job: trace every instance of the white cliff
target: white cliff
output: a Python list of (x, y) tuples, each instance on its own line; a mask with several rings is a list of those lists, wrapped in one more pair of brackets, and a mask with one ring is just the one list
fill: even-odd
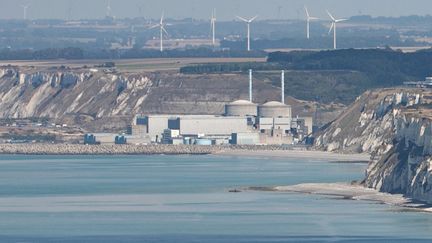
[(384, 192), (403, 194), (408, 197), (432, 204), (432, 119), (431, 94), (429, 90), (413, 89), (385, 89), (367, 92), (363, 95), (340, 117), (331, 124), (317, 136), (316, 146), (321, 149), (342, 152), (366, 152), (372, 154), (372, 159), (367, 170), (364, 185), (370, 188), (374, 188)]
[[(113, 73), (94, 68), (49, 68), (2, 66), (0, 70), (0, 118), (15, 118), (46, 117), (82, 126), (93, 124), (90, 128), (105, 130), (105, 124), (109, 128), (124, 128), (136, 114), (223, 114), (225, 104), (234, 100), (243, 99), (248, 96), (248, 81), (241, 75), (208, 75), (204, 77), (199, 75), (184, 75), (172, 72), (161, 73), (157, 72), (147, 73), (125, 73), (119, 72)], [(263, 103), (267, 100), (280, 99), (280, 90), (263, 80), (257, 80), (254, 86), (264, 94), (257, 97), (257, 102)], [(303, 111), (306, 102), (290, 99), (291, 105), (299, 111)], [(93, 123), (100, 120), (98, 124)]]
[[(153, 84), (148, 78), (144, 77), (137, 81), (136, 77), (107, 75), (103, 75), (84, 70), (77, 71), (59, 70), (32, 71), (28, 70), (23, 71), (18, 68), (0, 68), (0, 117), (14, 118), (33, 117), (41, 117), (60, 118), (65, 115), (70, 114), (97, 114), (95, 118), (105, 115), (101, 110), (106, 110), (108, 105), (113, 108), (109, 111), (110, 115), (125, 115), (127, 111), (124, 104), (129, 102), (135, 104), (139, 98), (129, 95), (130, 92), (139, 93), (146, 92), (145, 88)], [(123, 89), (124, 82), (128, 82), (132, 88), (127, 90)], [(123, 97), (122, 101), (114, 99), (119, 96)], [(106, 76), (111, 76), (106, 80)], [(135, 82), (140, 84), (135, 86)], [(112, 102), (113, 98), (116, 102)]]

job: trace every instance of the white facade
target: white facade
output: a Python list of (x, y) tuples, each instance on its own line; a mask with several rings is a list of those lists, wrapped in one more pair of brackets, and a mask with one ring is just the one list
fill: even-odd
[(151, 115), (147, 116), (137, 116), (134, 120), (134, 124), (137, 124), (137, 120), (140, 120), (140, 124), (137, 125), (142, 126), (144, 126), (146, 134), (145, 135), (151, 138), (151, 139), (154, 143), (157, 139), (158, 140), (160, 141), (164, 132), (164, 130), (168, 128), (168, 120), (174, 116), (172, 115)]
[(260, 134), (255, 132), (253, 133), (233, 133), (231, 143), (235, 145), (255, 145), (260, 144)]
[(265, 117), (260, 117), (258, 118), (259, 130), (271, 130), (276, 129), (281, 130), (288, 131), (292, 128), (291, 127), (292, 118), (284, 117), (277, 117), (273, 118)]
[(169, 120), (173, 120), (178, 119), (179, 125), (179, 135), (194, 135), (198, 136), (226, 135), (230, 136), (232, 133), (241, 132), (246, 132), (250, 131), (247, 118), (245, 117), (230, 117), (206, 115), (152, 115), (148, 116), (144, 116), (140, 117), (147, 128), (147, 135), (155, 142), (157, 137), (160, 142), (165, 130), (169, 128)]
[(230, 135), (233, 133), (241, 132), (239, 133), (247, 132), (250, 130), (247, 123), (247, 118), (243, 117), (230, 117), (208, 116), (189, 116), (185, 117), (180, 117), (180, 135), (196, 135), (200, 134), (207, 135)]

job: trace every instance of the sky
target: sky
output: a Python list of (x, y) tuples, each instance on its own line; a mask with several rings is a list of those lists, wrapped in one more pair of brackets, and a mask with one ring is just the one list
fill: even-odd
[[(198, 19), (210, 19), (212, 9), (216, 7), (218, 20), (232, 20), (236, 14), (247, 17), (259, 15), (260, 19), (274, 19), (278, 18), (289, 19), (304, 18), (303, 6), (307, 5), (312, 15), (319, 17), (326, 17), (326, 8), (337, 17), (348, 17), (362, 14), (376, 16), (428, 15), (432, 13), (432, 0), (150, 0), (110, 0), (113, 16), (120, 18), (142, 16), (148, 18), (159, 18), (163, 10), (168, 18), (185, 18), (192, 17)], [(0, 0), (0, 19), (16, 19), (23, 18), (22, 4), (31, 4), (27, 14), (29, 19), (66, 19), (69, 15), (73, 19), (90, 18), (94, 19), (103, 18), (106, 14), (106, 7), (109, 0)]]

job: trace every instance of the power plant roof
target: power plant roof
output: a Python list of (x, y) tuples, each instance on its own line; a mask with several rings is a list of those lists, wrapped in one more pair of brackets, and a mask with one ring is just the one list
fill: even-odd
[(287, 106), (287, 105), (277, 101), (272, 101), (268, 102), (260, 106), (267, 107), (274, 107)]
[(238, 101), (231, 102), (230, 105), (253, 105), (255, 104), (251, 102), (246, 100), (236, 100)]

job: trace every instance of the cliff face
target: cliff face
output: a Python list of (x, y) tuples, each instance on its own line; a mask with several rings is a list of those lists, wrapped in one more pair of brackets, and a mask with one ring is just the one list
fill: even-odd
[(61, 70), (47, 70), (43, 71), (21, 70), (17, 68), (2, 68), (0, 72), (0, 117), (7, 118), (40, 117), (60, 118), (69, 114), (86, 114), (96, 118), (107, 116), (123, 115), (133, 112), (138, 112), (142, 104), (149, 89), (153, 83), (149, 77), (133, 75), (128, 76), (109, 74), (102, 74), (88, 70), (73, 71)]
[(371, 162), (367, 172), (367, 176), (365, 183), (368, 187), (375, 188), (385, 192), (396, 193), (401, 193), (418, 200), (424, 201), (428, 203), (432, 203), (432, 120), (428, 118), (415, 116), (412, 114), (404, 114), (401, 112), (395, 120), (395, 137), (393, 147), (379, 160)]
[[(115, 128), (124, 128), (135, 114), (222, 114), (226, 103), (239, 99), (248, 99), (248, 81), (247, 76), (239, 74), (215, 75), (182, 75), (174, 72), (126, 73), (110, 73), (102, 69), (78, 68), (71, 69), (65, 68), (44, 68), (4, 66), (0, 68), (0, 118), (13, 118), (46, 117), (82, 126), (92, 125), (89, 129), (96, 131), (102, 127)], [(255, 102), (263, 103), (268, 100), (280, 100), (280, 90), (265, 80), (255, 79), (254, 84)], [(311, 107), (311, 103), (292, 99), (288, 99), (295, 113), (302, 115), (306, 106)]]
[(432, 203), (432, 112), (430, 91), (415, 89), (387, 89), (365, 93), (340, 117), (319, 134), (316, 143), (316, 147), (330, 151), (367, 152), (373, 155), (366, 173), (364, 184), (368, 187), (377, 189), (383, 192), (396, 193), (401, 193), (414, 199)]

